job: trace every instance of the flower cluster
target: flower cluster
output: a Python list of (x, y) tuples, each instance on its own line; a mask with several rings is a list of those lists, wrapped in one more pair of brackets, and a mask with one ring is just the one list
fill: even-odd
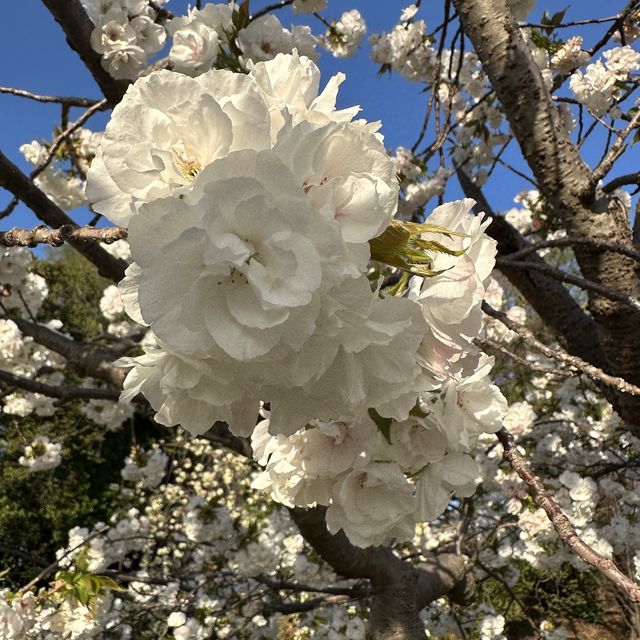
[[(333, 78), (323, 93), (318, 95), (319, 73), (312, 61), (297, 55), (278, 55), (274, 60), (255, 64), (247, 76), (214, 70), (192, 78), (170, 72), (156, 72), (134, 84), (114, 112), (88, 176), (88, 192), (96, 209), (117, 223), (128, 223), (132, 262), (120, 287), (124, 308), (133, 320), (149, 326), (157, 341), (143, 356), (122, 361), (133, 368), (125, 380), (123, 400), (144, 392), (162, 425), (180, 424), (193, 433), (204, 433), (215, 421), (226, 421), (237, 436), (253, 434), (260, 401), (270, 402), (269, 418), (253, 435), (266, 441), (257, 457), (272, 466), (267, 429), (279, 442), (319, 421), (328, 424), (328, 440), (352, 441), (351, 430), (365, 429), (338, 469), (324, 470), (322, 491), (311, 487), (317, 477), (306, 468), (302, 473), (300, 495), (279, 497), (288, 504), (332, 503), (330, 526), (344, 529), (357, 544), (377, 544), (402, 529), (407, 536), (416, 518), (433, 518), (444, 509), (452, 491), (472, 491), (476, 470), (468, 454), (481, 430), (497, 430), (505, 402), (486, 378), (492, 361), (481, 357), (470, 343), (481, 328), (480, 305), (496, 248), (483, 232), (487, 225), (469, 213), (472, 200), (446, 205), (435, 212), (417, 243), (440, 252), (430, 265), (434, 279), (413, 278), (408, 296), (382, 295), (368, 279), (369, 242), (386, 230), (397, 208), (398, 185), (393, 161), (387, 155), (374, 125), (351, 120), (357, 109), (334, 110), (339, 77)], [(385, 454), (390, 464), (379, 463), (380, 433), (392, 420), (412, 422), (393, 429), (399, 433), (414, 431), (418, 442), (441, 441), (436, 452), (400, 464), (413, 436)], [(346, 513), (347, 497), (360, 486), (371, 487), (367, 500), (380, 503), (379, 521), (367, 530), (364, 514)], [(444, 481), (431, 481), (440, 471), (424, 466), (431, 462), (451, 468)], [(453, 247), (441, 245), (440, 229), (448, 229)], [(416, 488), (403, 474), (420, 474)], [(438, 389), (439, 393), (418, 398), (421, 392)], [(409, 414), (418, 410), (417, 428)], [(383, 507), (392, 502), (402, 513)]]
[(603, 52), (604, 62), (600, 60), (587, 66), (585, 73), (578, 71), (571, 76), (570, 85), (577, 101), (584, 105), (596, 116), (601, 116), (609, 110), (614, 102), (621, 94), (620, 83), (626, 81), (630, 72), (640, 69), (640, 53), (635, 51), (629, 44)]
[[(166, 39), (165, 27), (155, 23), (156, 12), (147, 0), (83, 0), (84, 7), (95, 26), (90, 40), (92, 48), (101, 55), (101, 65), (115, 79), (134, 79), (146, 66), (149, 57), (162, 49)], [(161, 0), (155, 6), (163, 4), (165, 0)]]
[(324, 47), (328, 50), (336, 57), (348, 57), (354, 54), (366, 34), (366, 24), (359, 11), (355, 9), (342, 13), (341, 19), (333, 23), (321, 41)]
[(55, 468), (61, 464), (61, 444), (50, 442), (48, 437), (44, 436), (38, 436), (28, 445), (24, 448), (24, 455), (19, 458), (19, 464), (27, 468), (30, 473), (34, 472), (50, 470)]
[[(55, 155), (50, 159), (51, 144), (34, 140), (30, 143), (21, 145), (20, 150), (26, 160), (36, 167), (39, 172), (33, 182), (59, 207), (66, 212), (87, 204), (85, 193), (85, 181), (78, 175), (85, 173), (91, 163), (102, 134), (82, 128), (74, 132), (62, 146), (60, 150), (65, 156), (73, 159), (71, 167), (67, 167), (58, 159), (60, 155)], [(46, 163), (44, 169), (40, 167)]]

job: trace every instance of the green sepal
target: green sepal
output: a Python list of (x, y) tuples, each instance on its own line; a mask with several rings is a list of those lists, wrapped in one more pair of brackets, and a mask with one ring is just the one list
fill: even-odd
[(391, 438), (390, 434), (392, 422), (394, 421), (390, 418), (386, 418), (380, 415), (373, 407), (368, 410), (369, 417), (373, 420), (377, 427), (379, 432), (380, 432), (388, 443), (391, 444)]
[(430, 277), (440, 274), (444, 270), (432, 270), (432, 253), (441, 253), (454, 256), (461, 256), (465, 250), (453, 250), (434, 240), (423, 240), (422, 235), (426, 233), (435, 233), (450, 237), (466, 237), (463, 233), (452, 231), (440, 226), (428, 223), (415, 223), (392, 220), (386, 230), (379, 236), (369, 241), (372, 259), (403, 270), (411, 274), (426, 277)]

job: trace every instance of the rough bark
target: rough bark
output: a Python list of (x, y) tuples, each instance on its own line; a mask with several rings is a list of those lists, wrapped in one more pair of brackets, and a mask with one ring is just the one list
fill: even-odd
[[(547, 203), (570, 235), (632, 248), (628, 215), (618, 200), (595, 188), (590, 170), (564, 131), (556, 108), (517, 25), (504, 0), (453, 0), (464, 30), (471, 41), (502, 106), (514, 135)], [(636, 357), (640, 341), (640, 313), (625, 304), (607, 299), (595, 292), (589, 291), (589, 309), (595, 321), (605, 360), (603, 368), (609, 373), (622, 377), (636, 385), (640, 383), (640, 360)], [(640, 281), (636, 273), (637, 264), (632, 258), (598, 246), (575, 246), (576, 259), (584, 277), (633, 298), (640, 296)], [(614, 403), (621, 416), (636, 429), (640, 430), (640, 399), (618, 393)]]
[(415, 566), (401, 560), (387, 547), (371, 547), (364, 549), (352, 545), (342, 531), (332, 535), (327, 529), (325, 522), (326, 507), (317, 507), (310, 509), (290, 509), (291, 514), (303, 536), (320, 556), (340, 575), (347, 578), (370, 580), (372, 585), (371, 611), (367, 637), (373, 640), (423, 640), (425, 630), (418, 614), (426, 605), (444, 595), (449, 594), (458, 601), (468, 601), (471, 584), (464, 557), (453, 554), (439, 554), (429, 562)]
[(90, 43), (90, 37), (94, 27), (79, 0), (42, 0), (44, 4), (64, 31), (67, 42), (72, 49), (77, 52), (82, 61), (90, 72), (106, 98), (107, 98), (113, 107), (121, 100), (131, 81), (126, 80), (116, 80), (101, 66), (101, 55), (94, 51)]
[[(45, 223), (51, 227), (58, 228), (65, 226), (73, 228), (78, 227), (72, 219), (40, 190), (22, 171), (0, 152), (0, 186), (12, 193), (23, 202)], [(127, 264), (122, 260), (116, 258), (106, 251), (95, 242), (70, 238), (68, 243), (96, 266), (101, 275), (117, 282), (123, 278)]]

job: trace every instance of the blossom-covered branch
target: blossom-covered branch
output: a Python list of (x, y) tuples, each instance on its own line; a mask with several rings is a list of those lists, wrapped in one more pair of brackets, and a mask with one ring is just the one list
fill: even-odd
[(535, 474), (526, 460), (518, 450), (513, 437), (504, 427), (496, 434), (504, 449), (505, 457), (519, 477), (527, 484), (529, 490), (537, 505), (543, 509), (560, 537), (568, 547), (587, 563), (598, 569), (623, 591), (633, 603), (640, 603), (640, 587), (621, 572), (612, 560), (603, 556), (581, 540), (572, 524), (553, 497), (544, 487), (543, 483)]

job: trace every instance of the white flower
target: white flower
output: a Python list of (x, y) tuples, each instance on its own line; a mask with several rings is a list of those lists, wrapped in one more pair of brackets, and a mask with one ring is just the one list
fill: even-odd
[(217, 421), (225, 421), (234, 427), (236, 433), (244, 435), (250, 434), (255, 424), (258, 411), (258, 401), (246, 398), (239, 386), (230, 365), (211, 367), (206, 360), (196, 360), (178, 356), (158, 347), (146, 347), (144, 355), (119, 361), (120, 365), (133, 367), (125, 379), (121, 398), (124, 402), (129, 401), (142, 391), (156, 412), (155, 421), (166, 426), (181, 425), (193, 434), (203, 434)]
[(503, 423), (506, 429), (514, 435), (518, 435), (527, 430), (536, 419), (538, 417), (529, 403), (525, 401), (511, 403), (503, 419)]
[[(320, 306), (319, 296), (325, 288), (346, 278), (359, 276), (359, 268), (349, 262), (337, 225), (318, 216), (289, 172), (269, 150), (257, 153), (248, 150), (231, 154), (202, 170), (192, 195), (184, 200), (164, 199), (145, 204), (130, 222), (129, 241), (140, 272), (135, 278), (139, 291), (138, 301), (142, 317), (168, 345), (184, 353), (207, 354), (219, 349), (236, 360), (248, 360), (268, 354), (280, 343), (297, 350), (313, 331)], [(167, 291), (166, 282), (173, 282)]]
[(400, 16), (400, 21), (403, 22), (409, 21), (411, 19), (417, 14), (418, 8), (416, 4), (411, 4), (405, 8), (402, 12)]
[(571, 76), (570, 87), (578, 101), (586, 106), (595, 116), (601, 116), (607, 111), (618, 92), (616, 85), (617, 77), (615, 73), (608, 70), (599, 59), (596, 63), (588, 65), (585, 73), (578, 71)]
[(166, 40), (166, 32), (163, 26), (155, 23), (149, 16), (139, 15), (131, 20), (130, 24), (134, 29), (136, 33), (136, 44), (142, 48), (148, 56), (149, 55), (156, 53), (162, 49)]
[(185, 624), (187, 619), (185, 614), (183, 612), (175, 611), (168, 616), (167, 621), (167, 626), (172, 628), (181, 626)]
[(331, 78), (322, 92), (318, 94), (320, 79), (320, 71), (313, 61), (295, 52), (291, 55), (279, 54), (272, 60), (255, 64), (249, 74), (253, 79), (262, 98), (268, 107), (271, 117), (271, 139), (274, 144), (278, 134), (286, 122), (295, 125), (303, 121), (309, 121), (320, 124), (349, 121), (359, 112), (359, 106), (336, 111), (335, 106), (339, 86), (345, 79), (344, 74), (339, 73)]
[(631, 46), (627, 45), (602, 52), (606, 61), (605, 64), (608, 70), (615, 74), (616, 78), (620, 80), (625, 80), (630, 72), (640, 70), (640, 52), (635, 51)]
[(582, 50), (583, 39), (580, 35), (575, 37), (569, 38), (565, 44), (551, 57), (550, 62), (551, 67), (556, 71), (563, 74), (567, 74), (588, 63), (590, 57), (588, 52)]
[(90, 39), (92, 48), (98, 53), (102, 54), (136, 44), (137, 38), (136, 30), (130, 25), (125, 14), (119, 11), (113, 11), (108, 14), (101, 20), (99, 25), (92, 31)]
[(26, 417), (34, 411), (34, 404), (28, 397), (19, 395), (14, 393), (4, 397), (3, 412), (9, 415), (16, 415), (22, 417)]
[(124, 307), (120, 293), (117, 286), (113, 285), (109, 285), (104, 291), (101, 299), (99, 303), (100, 310), (106, 319), (112, 321), (119, 317), (124, 311)]
[(21, 356), (25, 347), (22, 337), (22, 333), (14, 322), (9, 319), (0, 319), (0, 359), (8, 361), (15, 360)]
[(523, 233), (530, 230), (533, 221), (531, 211), (526, 207), (524, 208), (512, 208), (504, 214), (505, 219), (521, 233)]
[(135, 79), (141, 71), (145, 68), (147, 61), (147, 55), (142, 48), (134, 45), (128, 45), (120, 48), (110, 50), (102, 56), (101, 64), (106, 71), (115, 79)]
[(494, 358), (482, 354), (478, 365), (474, 372), (467, 377), (450, 377), (443, 383), (441, 392), (432, 406), (433, 416), (441, 426), (446, 434), (450, 450), (455, 451), (468, 451), (480, 433), (498, 431), (502, 426), (503, 417), (507, 409), (507, 402), (497, 386), (491, 384), (489, 374), (494, 362)]
[(471, 342), (481, 330), (482, 316), (480, 307), (488, 280), (495, 261), (496, 243), (484, 233), (489, 221), (469, 213), (475, 201), (467, 199), (438, 206), (426, 221), (462, 235), (448, 239), (438, 234), (424, 233), (422, 239), (439, 241), (454, 250), (465, 250), (461, 256), (454, 256), (438, 253), (433, 257), (432, 269), (443, 273), (423, 279), (415, 278), (412, 284), (412, 297), (420, 302), (429, 330), (423, 341), (421, 352), (429, 368), (437, 375), (444, 375), (446, 371), (455, 368), (465, 353), (473, 350)]
[(86, 417), (96, 423), (104, 426), (110, 431), (115, 431), (119, 429), (125, 421), (133, 416), (133, 407), (126, 404), (107, 400), (100, 400), (92, 399), (82, 405), (82, 410)]
[(500, 640), (506, 638), (502, 634), (505, 624), (505, 618), (501, 615), (489, 615), (484, 617), (480, 625), (480, 636), (481, 640)]
[(326, 513), (327, 528), (333, 534), (342, 529), (354, 545), (362, 547), (388, 543), (391, 538), (409, 539), (413, 534), (415, 503), (412, 487), (396, 463), (384, 463), (372, 462), (362, 468), (356, 468), (338, 482), (333, 493), (332, 502)]
[(285, 29), (275, 15), (268, 14), (253, 21), (246, 27), (239, 31), (237, 37), (238, 46), (242, 49), (244, 60), (256, 62), (273, 59), (278, 53), (290, 53), (296, 48), (299, 54), (314, 60), (318, 57), (315, 48), (317, 41), (311, 34), (310, 28), (306, 26), (295, 26), (292, 31)]
[(350, 123), (330, 123), (320, 128), (306, 121), (282, 134), (274, 148), (280, 159), (289, 167), (312, 204), (324, 217), (339, 222), (344, 240), (351, 243), (365, 242), (379, 235), (387, 227), (397, 208), (398, 185), (393, 164), (379, 139), (365, 127)]
[(233, 523), (226, 507), (213, 507), (205, 503), (204, 499), (199, 496), (195, 496), (187, 503), (183, 520), (184, 534), (191, 540), (196, 542), (215, 543), (219, 548), (220, 543), (231, 538), (234, 533)]
[(480, 475), (479, 465), (468, 455), (460, 453), (453, 453), (445, 456), (440, 461), (429, 464), (418, 477), (416, 484), (416, 491), (417, 507), (416, 516), (418, 520), (429, 521), (433, 520), (443, 513), (454, 493), (460, 497), (466, 497), (472, 495)]
[(137, 204), (164, 197), (191, 185), (200, 170), (216, 159), (225, 155), (235, 148), (267, 146), (269, 140), (268, 119), (265, 107), (250, 79), (245, 76), (224, 71), (214, 71), (194, 79), (167, 71), (160, 71), (141, 79), (129, 88), (124, 98), (115, 108), (102, 140), (99, 151), (88, 172), (87, 193), (96, 211), (105, 214), (114, 224), (127, 224)]
[(322, 44), (328, 50), (336, 57), (348, 57), (354, 54), (366, 34), (366, 23), (357, 8), (343, 13), (341, 17), (327, 32), (321, 40)]
[(174, 70), (194, 76), (210, 69), (217, 57), (220, 50), (218, 33), (212, 28), (201, 22), (195, 22), (173, 33), (173, 44), (169, 54), (169, 58)]
[[(70, 177), (55, 168), (51, 162), (33, 181), (57, 206), (66, 211), (72, 210), (86, 203), (86, 197), (84, 191), (84, 183), (76, 177)], [(35, 166), (40, 165), (46, 158), (47, 148), (35, 140), (28, 144), (21, 145), (20, 150), (26, 159)]]
[(61, 462), (61, 444), (50, 442), (48, 437), (44, 436), (37, 436), (24, 450), (24, 455), (19, 458), (19, 464), (28, 468), (29, 472), (35, 472), (49, 470), (58, 466)]

